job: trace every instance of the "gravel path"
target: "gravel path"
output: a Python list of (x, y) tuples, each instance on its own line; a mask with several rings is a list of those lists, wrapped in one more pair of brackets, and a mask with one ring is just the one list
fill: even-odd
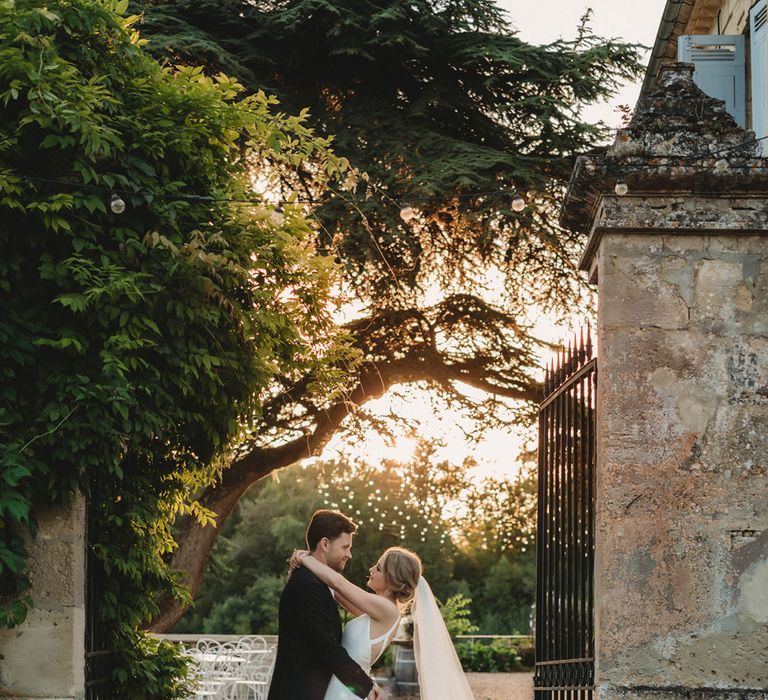
[[(533, 679), (531, 673), (470, 673), (466, 674), (476, 700), (533, 700)], [(406, 697), (400, 696), (396, 700), (419, 700), (418, 697), (410, 696)]]
[(528, 673), (466, 673), (468, 679), (476, 700), (533, 700), (533, 676)]

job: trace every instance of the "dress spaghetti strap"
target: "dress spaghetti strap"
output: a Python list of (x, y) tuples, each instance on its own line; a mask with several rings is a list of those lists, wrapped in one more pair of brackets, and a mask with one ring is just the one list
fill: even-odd
[(389, 638), (390, 635), (394, 632), (396, 628), (400, 623), (401, 619), (398, 617), (395, 623), (388, 631), (376, 638), (371, 640), (371, 646), (379, 642)]
[[(374, 639), (370, 640), (369, 655), (370, 653), (371, 664), (373, 664), (383, 652), (388, 645), (390, 637), (395, 631), (401, 620), (398, 617), (395, 623), (388, 631)], [(370, 618), (369, 620), (369, 631), (370, 629)]]

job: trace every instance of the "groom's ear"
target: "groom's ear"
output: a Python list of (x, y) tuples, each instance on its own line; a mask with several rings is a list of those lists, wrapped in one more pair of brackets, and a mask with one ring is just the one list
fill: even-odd
[(326, 552), (330, 544), (330, 539), (326, 537), (322, 537), (318, 543), (318, 547), (321, 551)]

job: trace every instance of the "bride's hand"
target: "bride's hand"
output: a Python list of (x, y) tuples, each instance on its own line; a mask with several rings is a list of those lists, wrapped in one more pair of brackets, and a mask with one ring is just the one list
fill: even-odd
[(298, 569), (301, 565), (301, 560), (310, 554), (309, 550), (294, 550), (290, 558), (289, 563), (291, 570)]

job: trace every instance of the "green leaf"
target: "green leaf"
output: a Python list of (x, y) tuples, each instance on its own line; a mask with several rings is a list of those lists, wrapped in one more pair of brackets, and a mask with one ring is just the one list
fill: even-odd
[(2, 563), (1, 571), (3, 567), (15, 573), (19, 573), (23, 571), (26, 563), (26, 557), (6, 549), (0, 546), (0, 563)]
[(107, 213), (106, 205), (104, 200), (100, 195), (92, 194), (83, 199), (83, 204), (88, 210), (90, 214), (97, 210), (103, 213)]
[(2, 479), (8, 486), (17, 486), (22, 479), (31, 475), (32, 473), (30, 469), (23, 465), (17, 465), (15, 466), (5, 467), (2, 472)]
[(0, 494), (0, 516), (10, 515), (16, 522), (23, 523), (27, 522), (29, 517), (29, 503), (23, 495), (14, 491), (7, 491)]
[(56, 297), (54, 300), (63, 306), (77, 312), (81, 312), (86, 310), (88, 306), (88, 298), (83, 293), (69, 293)]

